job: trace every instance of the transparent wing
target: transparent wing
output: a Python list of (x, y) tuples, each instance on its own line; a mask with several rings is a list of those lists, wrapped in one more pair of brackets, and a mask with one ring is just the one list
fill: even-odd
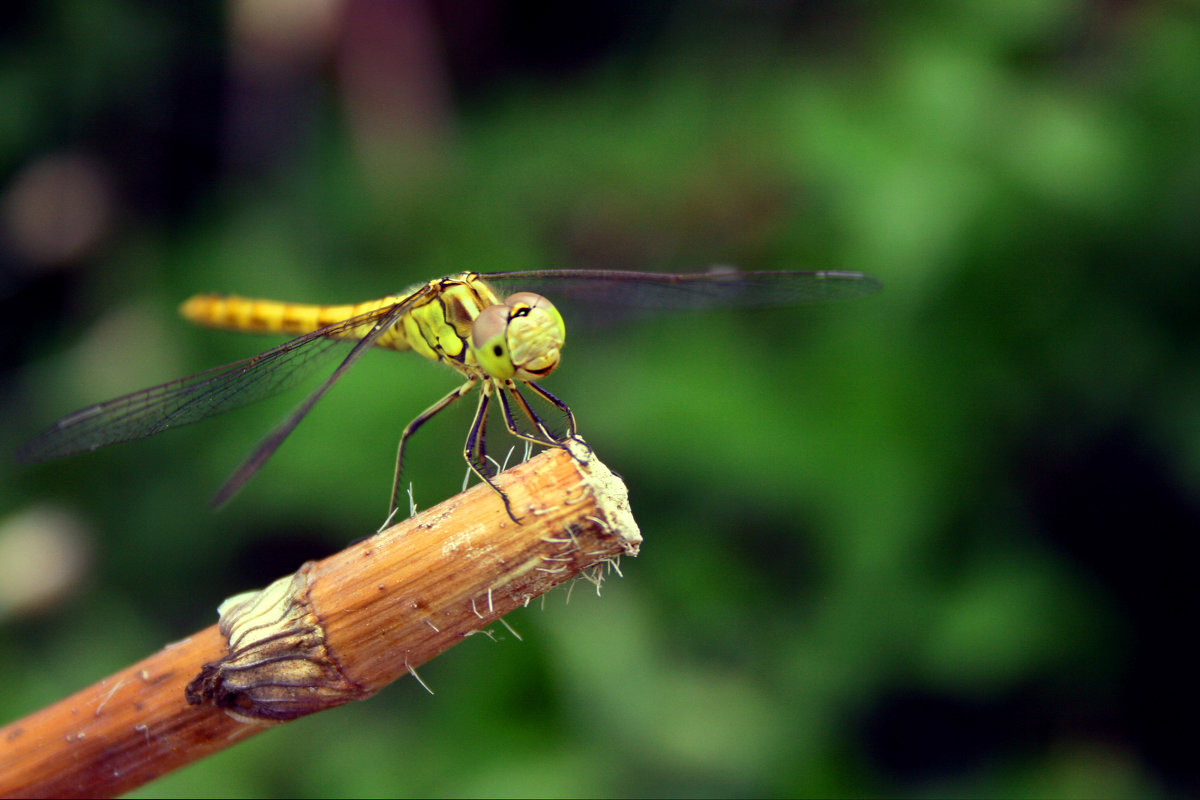
[(373, 321), (373, 328), (357, 342), (335, 370), (305, 400), (297, 409), (268, 435), (225, 483), (213, 499), (212, 506), (219, 507), (225, 503), (246, 483), (278, 448), (290, 433), (340, 377), (388, 330), (401, 318), (416, 298), (435, 291), (430, 283), (416, 292), (404, 301), (358, 318)]
[(483, 274), (481, 278), (505, 292), (527, 290), (543, 294), (557, 306), (589, 322), (602, 324), (652, 314), (658, 311), (690, 311), (799, 305), (846, 299), (872, 293), (882, 288), (880, 282), (864, 273), (839, 271), (742, 271), (719, 267), (708, 272), (675, 274), (606, 270), (545, 270)]
[(356, 344), (356, 340), (336, 339), (337, 335), (366, 326), (379, 326), (368, 334), (372, 341), (393, 324), (417, 298), (427, 292), (427, 286), (397, 304), (380, 308), (290, 340), (258, 355), (91, 406), (63, 417), (22, 447), (16, 458), (29, 464), (96, 449), (103, 446), (143, 438), (174, 427), (190, 424), (265, 399), (293, 387), (320, 367)]

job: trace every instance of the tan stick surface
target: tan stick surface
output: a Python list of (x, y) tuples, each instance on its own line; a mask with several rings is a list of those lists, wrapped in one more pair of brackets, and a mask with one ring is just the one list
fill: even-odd
[(641, 538), (628, 510), (624, 486), (593, 456), (584, 464), (556, 447), (497, 478), (522, 524), (513, 523), (496, 493), (481, 485), (319, 562), (311, 562), (256, 595), (232, 598), (222, 606), (221, 627), (212, 626), (104, 680), (0, 730), (0, 797), (77, 797), (118, 795), (269, 727), (273, 720), (289, 719), (367, 696), (550, 588), (583, 573), (597, 580), (606, 566), (621, 555), (637, 553)]

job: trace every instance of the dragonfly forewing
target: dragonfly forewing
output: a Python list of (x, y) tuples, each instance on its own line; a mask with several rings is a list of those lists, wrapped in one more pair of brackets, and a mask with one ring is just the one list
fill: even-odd
[(878, 291), (882, 285), (875, 279), (862, 273), (843, 271), (743, 271), (715, 268), (709, 272), (673, 274), (607, 270), (545, 270), (481, 275), (483, 279), (506, 291), (525, 290), (544, 294), (562, 310), (568, 310), (571, 322), (583, 321), (594, 326), (654, 315), (658, 312), (694, 311), (803, 305), (853, 298)]
[(93, 450), (107, 445), (144, 438), (171, 428), (183, 426), (254, 403), (293, 388), (320, 368), (354, 347), (355, 341), (334, 338), (344, 331), (375, 323), (391, 316), (399, 318), (411, 297), (405, 303), (379, 309), (298, 337), (255, 356), (143, 390), (86, 408), (62, 418), (23, 446), (16, 455), (20, 461), (33, 463)]
[(221, 507), (246, 483), (278, 448), (291, 432), (340, 377), (385, 333), (397, 323), (415, 300), (431, 291), (431, 287), (427, 286), (410, 296), (404, 301), (360, 316), (317, 332), (323, 336), (336, 335), (347, 325), (360, 325), (373, 320), (373, 327), (356, 342), (332, 374), (327, 377), (284, 422), (277, 426), (256, 448), (219, 490), (212, 502), (213, 507)]

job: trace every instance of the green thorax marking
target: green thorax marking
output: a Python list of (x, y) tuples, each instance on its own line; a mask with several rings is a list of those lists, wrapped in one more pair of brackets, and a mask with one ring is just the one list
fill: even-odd
[(466, 375), (477, 375), (480, 370), (469, 345), (472, 323), (483, 309), (501, 302), (493, 290), (474, 273), (463, 273), (438, 280), (429, 284), (430, 291), (405, 314), (397, 325), (413, 350), (430, 359), (444, 362)]

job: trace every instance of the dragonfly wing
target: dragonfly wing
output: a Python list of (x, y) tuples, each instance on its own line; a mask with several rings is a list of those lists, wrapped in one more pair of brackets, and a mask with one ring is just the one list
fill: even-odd
[(545, 295), (557, 306), (568, 309), (572, 317), (599, 324), (653, 314), (657, 311), (682, 311), (803, 305), (850, 298), (875, 292), (882, 286), (876, 279), (862, 273), (839, 271), (739, 271), (727, 268), (715, 268), (709, 272), (676, 274), (605, 270), (547, 270), (486, 274), (480, 277), (504, 291), (529, 290)]
[(93, 450), (103, 446), (143, 438), (171, 428), (189, 424), (271, 397), (295, 386), (319, 367), (355, 342), (335, 337), (358, 327), (388, 320), (393, 324), (410, 304), (414, 296), (401, 303), (375, 310), (298, 337), (258, 355), (89, 407), (62, 418), (22, 447), (17, 453), (18, 461), (33, 463)]
[(214, 507), (222, 507), (251, 478), (338, 379), (374, 344), (376, 340), (399, 320), (411, 305), (413, 299), (425, 292), (419, 292), (403, 302), (384, 309), (385, 313), (380, 316), (374, 326), (352, 349), (330, 376), (285, 420), (268, 435), (225, 483), (211, 502)]

